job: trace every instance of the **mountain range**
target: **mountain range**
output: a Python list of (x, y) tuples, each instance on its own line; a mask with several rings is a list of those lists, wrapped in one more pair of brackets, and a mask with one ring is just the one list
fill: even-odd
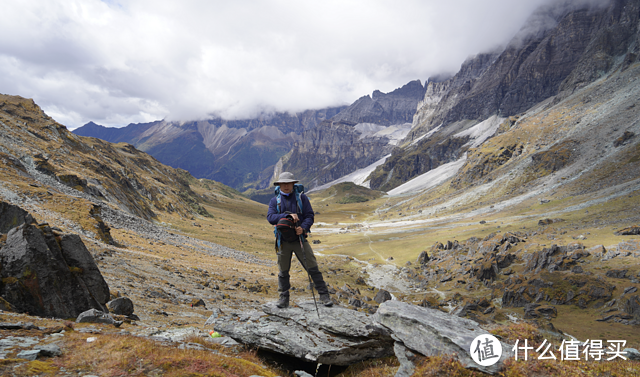
[[(96, 137), (111, 142), (126, 142), (152, 155), (162, 163), (187, 170), (196, 177), (216, 180), (242, 191), (267, 189), (282, 163), (278, 164), (279, 160), (290, 152), (297, 143), (304, 143), (326, 127), (332, 128), (326, 120), (331, 119), (341, 124), (353, 126), (359, 124), (359, 134), (371, 134), (366, 140), (376, 143), (376, 153), (355, 165), (368, 164), (390, 151), (389, 142), (405, 136), (417, 105), (424, 95), (424, 86), (418, 81), (414, 81), (388, 94), (375, 91), (372, 96), (367, 95), (359, 99), (350, 106), (305, 111), (297, 114), (281, 113), (267, 114), (255, 119), (241, 120), (225, 120), (218, 118), (208, 120), (185, 122), (174, 122), (160, 121), (138, 124), (131, 124), (122, 128), (107, 128), (91, 122), (73, 131), (76, 135)], [(341, 171), (335, 170), (332, 176), (351, 171), (351, 165)], [(395, 132), (379, 133), (392, 126)], [(251, 196), (256, 200), (260, 194)]]

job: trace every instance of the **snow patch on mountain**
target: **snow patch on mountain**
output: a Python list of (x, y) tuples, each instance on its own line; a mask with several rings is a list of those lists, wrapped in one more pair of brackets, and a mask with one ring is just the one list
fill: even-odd
[(391, 145), (397, 145), (400, 140), (404, 139), (411, 129), (412, 125), (411, 123), (407, 123), (395, 125), (387, 126), (370, 123), (359, 123), (353, 128), (361, 133), (359, 140), (369, 137), (386, 137)]
[(308, 192), (318, 191), (326, 189), (334, 185), (345, 182), (352, 182), (358, 185), (363, 186), (369, 188), (369, 181), (366, 180), (367, 178), (375, 169), (377, 167), (385, 162), (387, 158), (391, 156), (390, 154), (381, 159), (366, 167), (357, 170), (350, 174), (344, 176), (338, 179), (317, 187), (315, 187)]
[(499, 117), (496, 115), (494, 115), (489, 118), (483, 121), (468, 129), (458, 133), (453, 136), (456, 137), (461, 137), (468, 136), (472, 139), (464, 146), (468, 146), (471, 148), (475, 148), (481, 145), (485, 141), (489, 138), (494, 135), (497, 130), (506, 118)]
[(464, 164), (467, 159), (467, 155), (465, 152), (464, 156), (456, 161), (442, 165), (423, 174), (389, 191), (387, 195), (394, 196), (400, 195), (405, 193), (421, 191), (436, 186), (454, 176)]
[(442, 127), (442, 125), (440, 125), (435, 128), (431, 130), (425, 134), (412, 141), (411, 146), (415, 145), (416, 144), (422, 140), (426, 138), (428, 138), (435, 133), (439, 131)]

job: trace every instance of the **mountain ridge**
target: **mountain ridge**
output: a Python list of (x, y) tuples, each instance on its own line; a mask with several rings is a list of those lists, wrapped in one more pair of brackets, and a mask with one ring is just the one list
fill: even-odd
[[(401, 145), (394, 149), (392, 157), (374, 171), (371, 176), (371, 188), (387, 191), (444, 163), (450, 162), (461, 157), (468, 147), (463, 142), (453, 149), (446, 158), (440, 150), (444, 142), (457, 144), (449, 137), (492, 116), (507, 118), (518, 115), (547, 101), (559, 101), (563, 98), (606, 74), (638, 60), (637, 52), (640, 39), (637, 31), (638, 21), (638, 4), (624, 0), (615, 0), (603, 9), (586, 8), (570, 11), (559, 18), (555, 27), (512, 43), (500, 54), (481, 54), (466, 62), (456, 76), (442, 82), (428, 83), (425, 97), (415, 116), (411, 131)], [(437, 128), (439, 130), (426, 138), (422, 136)], [(446, 131), (448, 127), (456, 132)]]

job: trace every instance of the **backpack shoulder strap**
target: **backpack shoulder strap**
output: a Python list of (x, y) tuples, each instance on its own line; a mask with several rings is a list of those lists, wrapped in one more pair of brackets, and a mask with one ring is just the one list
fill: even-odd
[(282, 213), (281, 212), (281, 196), (280, 187), (278, 186), (275, 187), (274, 192), (276, 196), (276, 209), (278, 214)]
[(294, 184), (294, 189), (298, 213), (302, 213), (302, 207), (301, 194), (304, 193), (304, 186), (300, 184)]

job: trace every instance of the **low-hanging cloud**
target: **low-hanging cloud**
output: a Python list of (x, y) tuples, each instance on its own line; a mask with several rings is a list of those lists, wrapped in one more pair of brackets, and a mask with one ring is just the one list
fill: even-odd
[(239, 1), (205, 1), (132, 0), (128, 1), (68, 0), (61, 1), (6, 0), (0, 18), (0, 92), (34, 98), (50, 116), (73, 129), (91, 120), (107, 126), (123, 126), (132, 122), (145, 122), (159, 119), (190, 120), (218, 115), (227, 118), (244, 118), (271, 111), (293, 111), (346, 104), (376, 89), (388, 92), (414, 79), (426, 80), (429, 76), (457, 70), (466, 57), (507, 43), (537, 7), (553, 0), (513, 1), (509, 0), (399, 1), (368, 0), (344, 1), (249, 0)]

